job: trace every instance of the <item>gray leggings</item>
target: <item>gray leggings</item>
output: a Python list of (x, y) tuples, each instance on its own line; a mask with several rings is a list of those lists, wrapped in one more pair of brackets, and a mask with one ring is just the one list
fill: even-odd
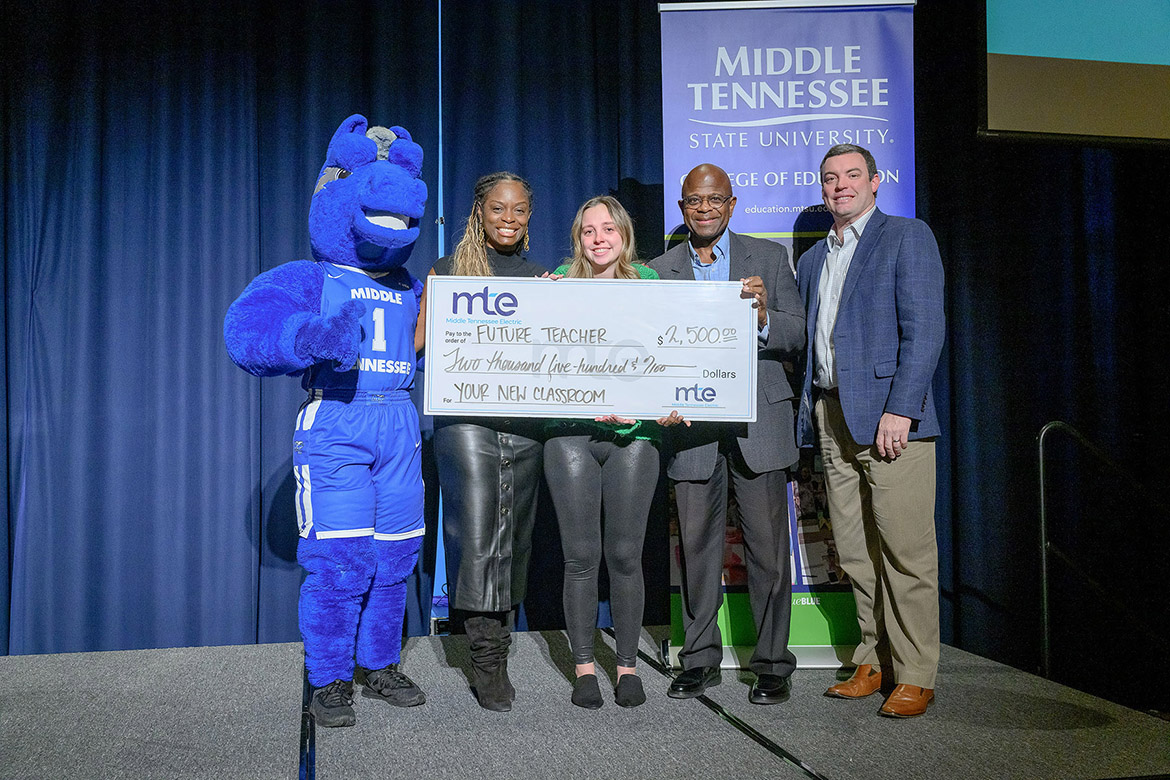
[(599, 565), (603, 551), (609, 575), (612, 617), (615, 631), (617, 664), (634, 667), (644, 608), (644, 585), (641, 558), (649, 511), (659, 474), (659, 453), (652, 443), (644, 440), (616, 441), (578, 435), (554, 437), (545, 444), (545, 473), (556, 512), (565, 560), (563, 602), (570, 647), (576, 664), (593, 662), (593, 640), (597, 619)]

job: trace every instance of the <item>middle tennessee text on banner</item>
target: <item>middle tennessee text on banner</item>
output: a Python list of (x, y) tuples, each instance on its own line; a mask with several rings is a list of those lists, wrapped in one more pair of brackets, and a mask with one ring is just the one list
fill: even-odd
[(657, 419), (675, 410), (689, 420), (755, 421), (757, 350), (756, 312), (750, 299), (740, 298), (741, 283), (628, 280), (527, 279), (431, 275), (427, 278), (426, 363), (423, 410), (431, 415), (554, 417), (592, 418), (610, 414), (628, 418)]
[(677, 202), (682, 180), (690, 169), (703, 162), (718, 164), (729, 174), (737, 200), (732, 226), (737, 232), (775, 239), (793, 249), (794, 239), (823, 236), (831, 222), (820, 197), (819, 162), (828, 148), (844, 142), (862, 146), (874, 153), (882, 180), (879, 202), (885, 213), (914, 217), (913, 36), (912, 7), (886, 7), (869, 9), (796, 8), (666, 11), (661, 14), (662, 42), (665, 221), (668, 237), (683, 233)]

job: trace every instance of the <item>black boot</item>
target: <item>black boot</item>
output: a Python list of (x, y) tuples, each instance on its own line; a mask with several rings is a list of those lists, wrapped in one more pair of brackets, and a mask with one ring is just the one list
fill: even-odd
[(510, 647), (512, 639), (507, 621), (501, 622), (498, 636), (500, 645), (502, 649), (502, 656), (499, 674), (502, 679), (502, 683), (507, 693), (509, 702), (514, 701), (516, 693), (515, 689), (508, 675), (508, 660)]
[(510, 711), (515, 691), (507, 677), (506, 660), (511, 639), (507, 628), (499, 618), (481, 613), (465, 619), (464, 626), (468, 639), (473, 672), (473, 685), (480, 706), (493, 711)]

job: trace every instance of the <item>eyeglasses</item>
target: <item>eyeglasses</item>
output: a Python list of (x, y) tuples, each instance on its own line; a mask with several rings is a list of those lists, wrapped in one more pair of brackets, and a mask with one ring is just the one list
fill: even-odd
[(682, 199), (683, 205), (689, 209), (697, 209), (705, 200), (711, 208), (716, 209), (720, 208), (731, 199), (731, 197), (716, 193), (704, 196), (696, 195), (691, 195)]

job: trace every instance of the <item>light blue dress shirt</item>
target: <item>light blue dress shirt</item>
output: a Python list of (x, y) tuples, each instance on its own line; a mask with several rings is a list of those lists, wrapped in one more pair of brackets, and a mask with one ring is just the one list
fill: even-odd
[[(687, 247), (695, 279), (702, 281), (730, 281), (729, 240), (730, 231), (725, 230), (713, 247), (712, 255), (714, 259), (709, 265), (701, 262), (697, 253), (688, 240)], [(758, 331), (758, 337), (761, 343), (766, 343), (769, 330), (767, 320), (764, 327)]]

